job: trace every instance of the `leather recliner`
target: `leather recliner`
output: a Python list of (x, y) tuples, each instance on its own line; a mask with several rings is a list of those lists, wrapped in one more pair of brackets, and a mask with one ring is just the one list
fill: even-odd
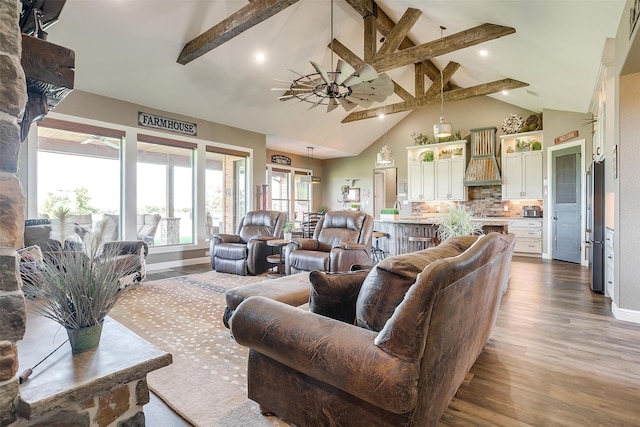
[(280, 211), (250, 211), (240, 221), (237, 227), (236, 234), (230, 234), (218, 233), (213, 235), (210, 240), (210, 258), (212, 268), (216, 271), (244, 275), (257, 275), (266, 271), (269, 267), (267, 256), (271, 254), (273, 248), (266, 244), (267, 240), (281, 238), (285, 220), (285, 214)]
[(324, 271), (331, 272), (348, 271), (353, 264), (370, 265), (370, 256), (372, 240), (373, 218), (364, 212), (354, 211), (332, 211), (327, 213), (319, 219), (312, 238), (301, 238), (295, 239), (285, 248), (285, 262), (286, 274), (293, 274), (305, 271)]

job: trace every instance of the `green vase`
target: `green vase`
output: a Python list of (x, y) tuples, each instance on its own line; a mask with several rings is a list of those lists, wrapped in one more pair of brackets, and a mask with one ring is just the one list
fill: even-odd
[(79, 329), (66, 329), (73, 354), (79, 353), (95, 349), (99, 344), (103, 325), (101, 323), (96, 325)]

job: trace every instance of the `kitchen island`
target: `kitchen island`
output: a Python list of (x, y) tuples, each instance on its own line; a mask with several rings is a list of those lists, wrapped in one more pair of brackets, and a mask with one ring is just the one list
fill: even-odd
[[(374, 220), (374, 230), (386, 233), (389, 237), (380, 239), (380, 248), (386, 252), (388, 256), (396, 255), (408, 252), (410, 236), (420, 236), (437, 238), (438, 223), (441, 217), (437, 216), (432, 216), (428, 217), (414, 217), (402, 218), (391, 220)], [(478, 217), (473, 220), (481, 223), (484, 233), (495, 232), (507, 233), (509, 225), (512, 221), (512, 218), (506, 217)]]

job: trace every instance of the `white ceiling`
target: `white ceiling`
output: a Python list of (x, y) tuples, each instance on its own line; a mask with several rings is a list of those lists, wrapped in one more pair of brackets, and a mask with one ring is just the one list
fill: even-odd
[[(327, 46), (330, 40), (330, 2), (326, 0), (303, 0), (186, 65), (179, 65), (176, 60), (184, 44), (246, 5), (245, 0), (67, 0), (58, 23), (48, 29), (49, 41), (73, 49), (76, 55), (76, 88), (82, 90), (266, 134), (268, 148), (294, 154), (308, 155), (307, 145), (314, 147), (314, 158), (329, 158), (357, 155), (384, 133), (379, 120), (371, 119), (345, 124), (339, 122), (347, 115), (340, 107), (328, 114), (323, 107), (308, 111), (310, 104), (278, 101), (271, 87), (284, 87), (273, 78), (291, 80), (296, 75), (287, 69), (306, 74), (314, 72), (309, 59), (331, 68), (332, 58)], [(528, 82), (531, 86), (511, 91), (509, 95), (491, 95), (506, 102), (537, 112), (545, 108), (581, 112), (588, 112), (606, 37), (614, 37), (622, 15), (625, 0), (380, 0), (378, 4), (396, 23), (408, 7), (419, 8), (423, 13), (408, 36), (416, 45), (440, 38), (440, 25), (447, 27), (445, 36), (485, 23), (515, 27), (515, 34), (445, 55), (442, 62), (455, 61), (462, 65), (451, 80), (457, 86), (466, 87), (507, 78)], [(342, 0), (334, 0), (334, 36), (356, 54), (363, 56), (363, 25), (361, 16)], [(413, 67), (405, 67), (387, 73), (412, 94), (414, 88)], [(390, 128), (409, 113), (387, 115), (386, 128)], [(253, 57), (259, 50), (265, 53), (266, 61), (260, 65)], [(490, 55), (480, 58), (479, 49), (486, 49)], [(385, 104), (401, 101), (394, 95)], [(432, 61), (440, 65), (439, 57)]]

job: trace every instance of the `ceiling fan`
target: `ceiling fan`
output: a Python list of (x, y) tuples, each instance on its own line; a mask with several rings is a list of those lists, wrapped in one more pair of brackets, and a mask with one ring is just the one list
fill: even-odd
[(327, 105), (327, 112), (331, 112), (340, 105), (347, 111), (351, 111), (358, 105), (364, 108), (368, 108), (375, 102), (382, 102), (394, 92), (394, 84), (387, 74), (379, 74), (369, 64), (364, 64), (357, 70), (343, 60), (338, 60), (336, 71), (328, 71), (317, 63), (310, 61), (316, 72), (311, 74), (303, 75), (295, 72), (299, 77), (292, 82), (289, 88), (273, 88), (274, 91), (286, 91), (283, 96), (278, 97), (279, 100), (297, 99), (301, 101), (312, 103), (310, 109), (320, 105)]
[(118, 145), (108, 140), (108, 138), (103, 136), (91, 135), (89, 138), (81, 142), (81, 145), (85, 145), (94, 142), (102, 143), (103, 144), (117, 150), (121, 147)]

